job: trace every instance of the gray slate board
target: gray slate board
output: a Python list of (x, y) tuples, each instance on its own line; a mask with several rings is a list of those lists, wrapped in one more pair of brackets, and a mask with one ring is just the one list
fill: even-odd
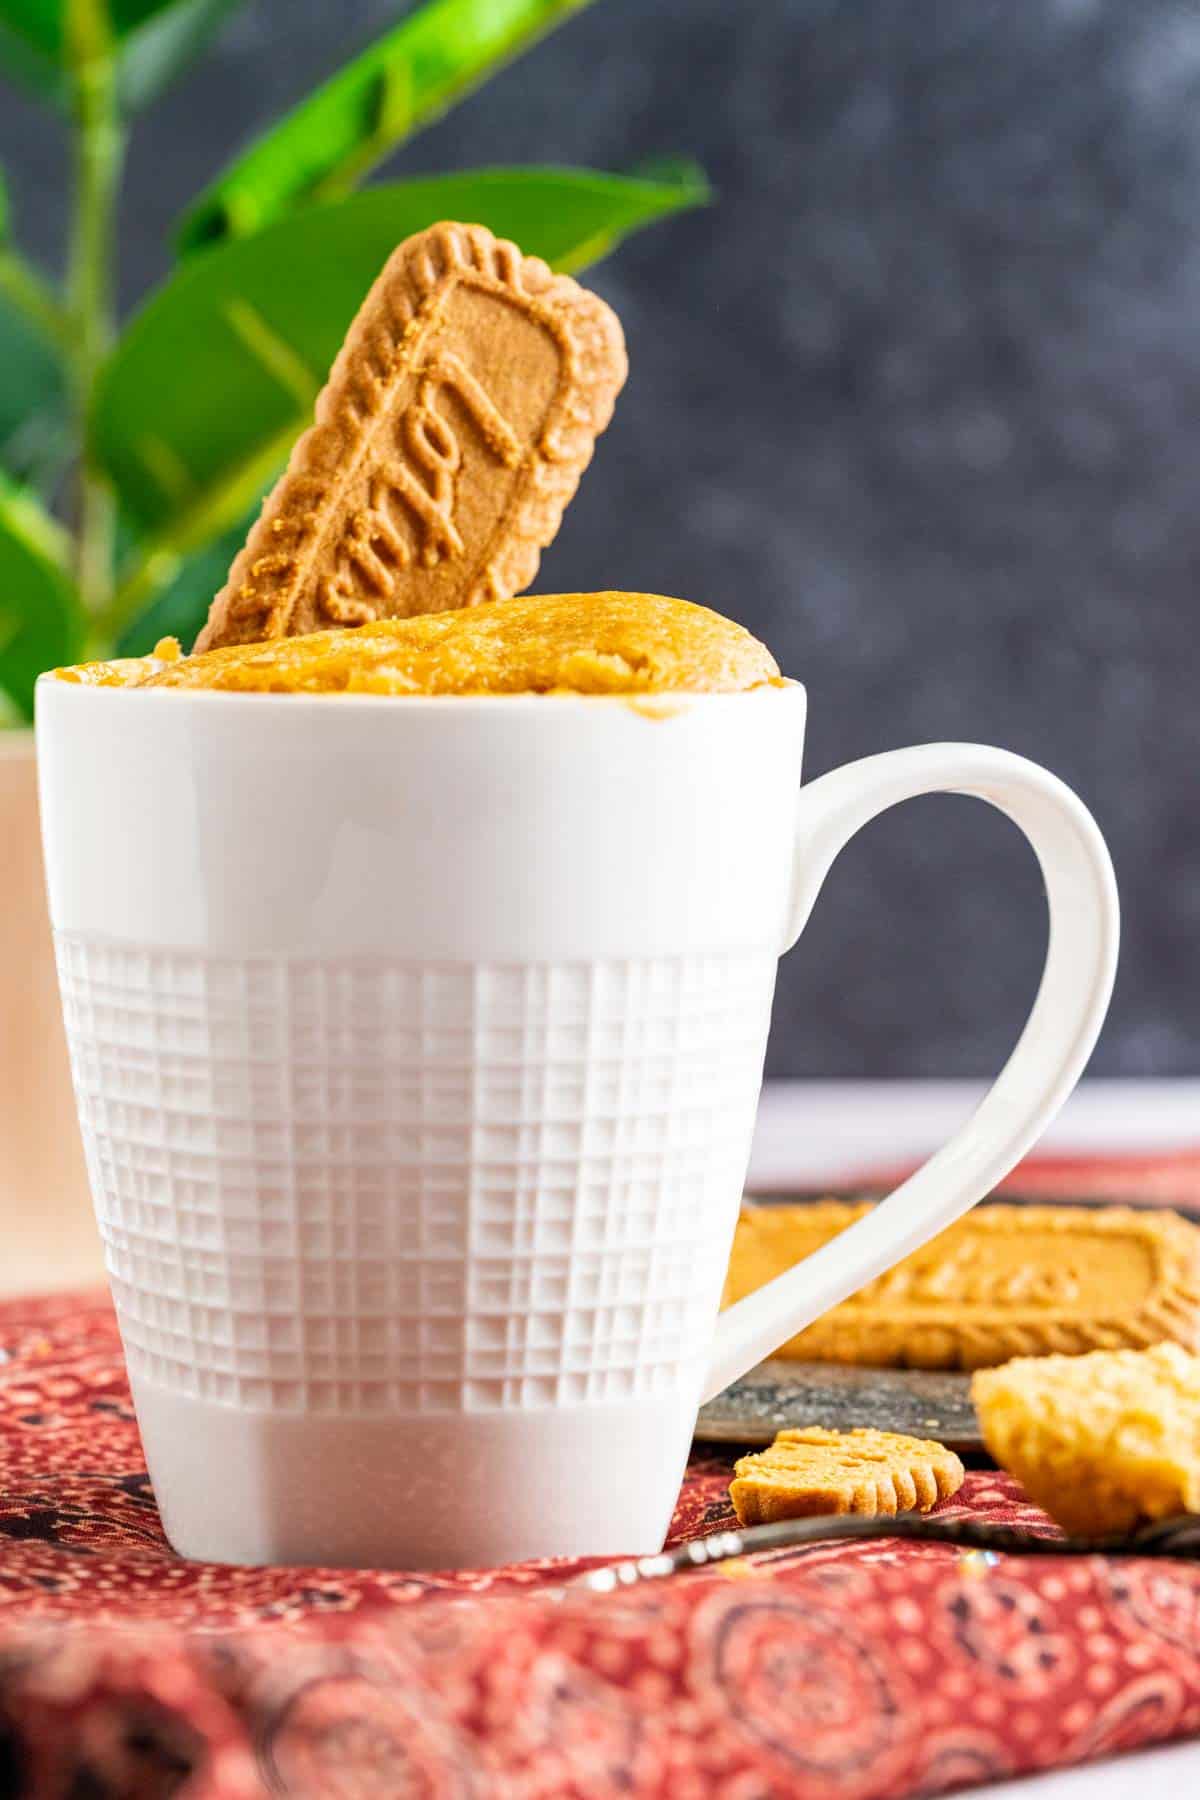
[(770, 1444), (779, 1429), (815, 1425), (841, 1430), (867, 1427), (936, 1440), (957, 1451), (978, 1454), (984, 1447), (969, 1394), (970, 1376), (965, 1373), (876, 1368), (768, 1359), (701, 1409), (696, 1428), (697, 1439), (751, 1446)]

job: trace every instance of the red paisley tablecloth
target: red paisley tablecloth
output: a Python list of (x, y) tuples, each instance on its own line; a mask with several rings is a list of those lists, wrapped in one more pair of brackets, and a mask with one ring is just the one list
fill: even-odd
[[(164, 1541), (140, 1450), (112, 1313), (104, 1296), (90, 1293), (0, 1305), (0, 1792), (79, 1800), (174, 1795), (186, 1800), (259, 1800), (269, 1795), (439, 1800), (550, 1796), (869, 1800), (941, 1793), (981, 1780), (1069, 1763), (1200, 1731), (1200, 1566), (1132, 1559), (990, 1558), (938, 1546), (832, 1546), (757, 1558), (603, 1597), (566, 1586), (583, 1565), (552, 1563), (441, 1575), (199, 1565), (179, 1561)], [(690, 1467), (672, 1528), (675, 1538), (704, 1534), (727, 1519), (728, 1461), (701, 1455)], [(1159, 1205), (1200, 1200), (1200, 1160), (1186, 1157), (1092, 1180), (1096, 1192), (1150, 1191)], [(974, 1472), (948, 1509), (1049, 1527), (1006, 1476)], [(1097, 1173), (1072, 1167), (1070, 1189)]]

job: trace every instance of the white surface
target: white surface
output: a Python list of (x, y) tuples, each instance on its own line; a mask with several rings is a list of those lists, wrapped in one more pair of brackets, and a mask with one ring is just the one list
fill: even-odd
[(87, 687), (43, 677), (36, 686), (38, 773), (52, 925), (56, 931), (203, 954), (549, 963), (762, 950), (778, 956), (788, 920), (806, 697), (799, 685), (691, 697), (666, 716), (636, 710), (621, 698), (562, 696), (406, 697), (250, 694)]
[(118, 947), (59, 933), (59, 970), (82, 1124), (131, 1380), (251, 1412), (403, 1417), (607, 1404), (672, 1393), (708, 1348), (752, 1126), (775, 964), (769, 953), (522, 966), (206, 956)]
[[(762, 1095), (750, 1177), (762, 1187), (852, 1182), (858, 1175), (923, 1157), (966, 1119), (986, 1089), (983, 1082), (946, 1080), (877, 1082), (799, 1081), (768, 1083)], [(1200, 1146), (1200, 1080), (1084, 1080), (1041, 1140), (1041, 1148), (1063, 1154), (1102, 1152), (1135, 1154)], [(1151, 1793), (1155, 1800), (1194, 1800), (1200, 1792), (1200, 1742), (1190, 1741), (1061, 1772), (962, 1791), (983, 1800), (1130, 1800)]]
[[(968, 1118), (987, 1090), (985, 1082), (969, 1080), (884, 1081), (810, 1081), (772, 1081), (763, 1088), (748, 1181), (763, 1188), (853, 1181), (864, 1174), (900, 1167), (925, 1155)], [(1040, 1149), (1058, 1154), (1130, 1154), (1200, 1146), (1200, 1080), (1105, 1080), (1086, 1078), (1038, 1141)]]
[[(217, 956), (119, 947), (60, 933), (63, 1003), (96, 1207), (147, 1459), (170, 1540), (181, 1553), (215, 1561), (419, 1567), (482, 1566), (550, 1554), (625, 1554), (659, 1548), (685, 1463), (751, 1137), (775, 966), (770, 952), (525, 966)], [(526, 1478), (534, 1417), (547, 1481), (535, 1495)], [(490, 1495), (521, 1491), (530, 1505), (491, 1506)], [(196, 1479), (197, 1465), (229, 1471), (218, 1485)]]
[(960, 1791), (962, 1800), (972, 1796), (977, 1800), (1139, 1800), (1195, 1800), (1200, 1791), (1200, 1744), (1193, 1741), (1165, 1746), (1067, 1770), (1002, 1783), (974, 1787)]
[[(39, 765), (50, 907), (89, 1173), (153, 1485), (173, 1544), (212, 1560), (439, 1566), (658, 1549), (686, 1462), (753, 1130), (777, 959), (788, 915), (805, 706), (799, 687), (699, 698), (664, 715), (567, 697), (420, 700), (130, 692), (46, 682), (38, 688)], [(533, 1415), (557, 1470), (534, 1508), (490, 1504), (526, 1464)], [(398, 1441), (413, 1489), (423, 1472), (437, 1503), (374, 1507), (370, 1492), (395, 1493)], [(238, 1479), (206, 1484), (196, 1472), (230, 1465)]]

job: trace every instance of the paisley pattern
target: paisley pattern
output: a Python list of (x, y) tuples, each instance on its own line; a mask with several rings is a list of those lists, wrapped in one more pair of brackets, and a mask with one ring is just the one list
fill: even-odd
[[(0, 1791), (44, 1796), (180, 1796), (184, 1800), (263, 1800), (274, 1795), (421, 1800), (631, 1796), (899, 1800), (1200, 1732), (1200, 1567), (1132, 1560), (995, 1558), (935, 1545), (848, 1544), (775, 1552), (602, 1598), (566, 1585), (587, 1565), (555, 1562), (440, 1574), (297, 1568), (242, 1569), (180, 1562), (165, 1543), (142, 1457), (109, 1300), (87, 1293), (0, 1306)], [(703, 1535), (728, 1521), (729, 1460), (699, 1457), (690, 1467), (672, 1527), (675, 1540)], [(944, 1510), (1053, 1529), (1004, 1475), (975, 1472)]]
[(979, 1667), (980, 1674), (1014, 1695), (1047, 1695), (1070, 1684), (1079, 1664), (1075, 1642), (1057, 1629), (1057, 1617), (1042, 1595), (1020, 1580), (1009, 1580), (996, 1569), (985, 1580), (964, 1581), (959, 1577), (945, 1585), (938, 1624), (943, 1640)]

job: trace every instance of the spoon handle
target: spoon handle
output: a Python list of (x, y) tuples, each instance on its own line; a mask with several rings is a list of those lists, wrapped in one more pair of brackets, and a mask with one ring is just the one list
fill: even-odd
[(1038, 1555), (1089, 1554), (1132, 1554), (1200, 1556), (1200, 1520), (1191, 1515), (1153, 1525), (1129, 1536), (1119, 1535), (1096, 1538), (1056, 1535), (964, 1517), (929, 1516), (915, 1511), (889, 1516), (831, 1515), (785, 1520), (748, 1528), (731, 1528), (654, 1555), (609, 1565), (580, 1577), (577, 1584), (598, 1592), (611, 1592), (644, 1580), (660, 1578), (748, 1554), (830, 1541), (896, 1539), (944, 1543), (966, 1549)]

